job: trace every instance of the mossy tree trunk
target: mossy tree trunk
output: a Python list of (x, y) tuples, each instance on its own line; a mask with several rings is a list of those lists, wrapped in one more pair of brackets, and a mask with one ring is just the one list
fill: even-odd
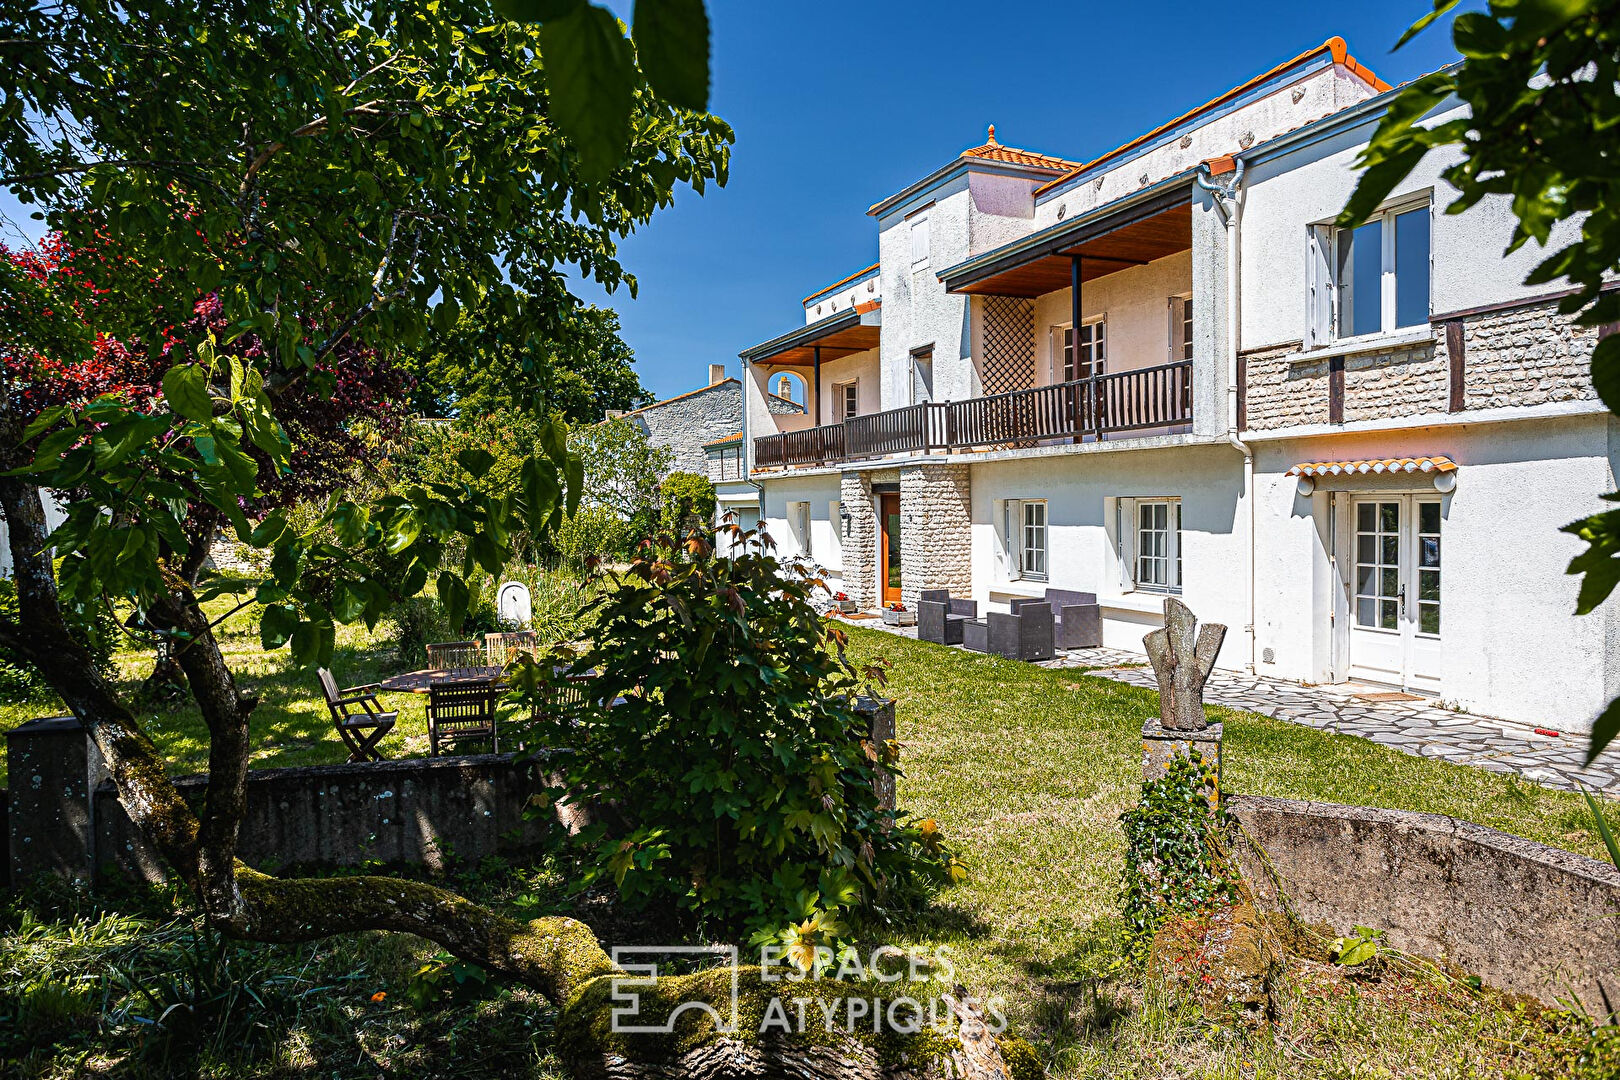
[[(178, 561), (167, 569), (166, 591), (151, 616), (180, 643), (174, 654), (210, 733), (207, 785), (201, 816), (193, 812), (170, 781), (162, 755), (64, 621), (47, 543), (48, 531), (40, 488), (16, 477), (0, 477), (0, 508), (7, 522), (18, 595), (20, 621), (0, 620), (0, 640), (33, 662), (98, 745), (125, 811), (180, 881), (189, 886), (210, 926), (239, 939), (286, 944), (364, 930), (405, 931), (432, 941), (455, 955), (538, 990), (559, 1008), (563, 1058), (577, 1075), (601, 1077), (794, 1077), (802, 1080), (951, 1075), (977, 1080), (1009, 1076), (1001, 1050), (972, 1005), (961, 1003), (951, 1031), (894, 1037), (880, 1046), (857, 1037), (790, 1040), (690, 1026), (671, 1036), (624, 1036), (611, 1033), (613, 964), (590, 929), (575, 920), (559, 916), (521, 923), (431, 884), (384, 877), (280, 879), (240, 864), (235, 852), (244, 809), (254, 695), (239, 689), (193, 588), (197, 568)], [(704, 1000), (712, 987), (699, 975), (660, 980), (662, 990)], [(194, 522), (193, 551), (203, 550), (215, 521), (206, 515)]]

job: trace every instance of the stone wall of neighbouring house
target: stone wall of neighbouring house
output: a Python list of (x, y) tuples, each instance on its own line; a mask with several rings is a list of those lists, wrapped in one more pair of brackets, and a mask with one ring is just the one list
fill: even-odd
[[(1344, 356), (1343, 422), (1448, 412), (1451, 406), (1452, 362), (1447, 343), (1447, 323), (1455, 321), (1462, 325), (1462, 410), (1531, 406), (1596, 398), (1588, 364), (1598, 336), (1595, 328), (1575, 326), (1569, 317), (1557, 314), (1555, 303), (1544, 302), (1437, 322), (1430, 340), (1381, 353), (1352, 354)], [(1259, 430), (1330, 422), (1331, 361), (1325, 356), (1299, 362), (1300, 342), (1245, 352), (1245, 428)]]
[(1493, 987), (1534, 996), (1549, 1004), (1573, 990), (1588, 1002), (1598, 1000), (1598, 982), (1620, 986), (1620, 873), (1607, 864), (1445, 816), (1252, 796), (1230, 796), (1227, 804), (1266, 859), (1260, 859), (1251, 847), (1240, 847), (1240, 858), (1262, 906), (1287, 907), (1309, 924), (1326, 923), (1342, 934), (1359, 924), (1385, 931), (1388, 945), (1429, 958), (1448, 958)]
[(878, 607), (876, 555), (877, 524), (872, 502), (872, 473), (849, 472), (842, 474), (840, 484), (840, 507), (849, 514), (841, 541), (842, 589), (860, 609), (866, 610)]
[(900, 471), (902, 602), (914, 611), (922, 589), (945, 588), (962, 597), (972, 594), (971, 525), (971, 471), (968, 465), (920, 464), (903, 467)]
[(708, 463), (704, 445), (742, 430), (742, 385), (734, 378), (628, 413), (627, 417), (647, 434), (649, 444), (658, 447), (668, 447), (672, 453), (671, 469), (688, 471), (708, 475)]

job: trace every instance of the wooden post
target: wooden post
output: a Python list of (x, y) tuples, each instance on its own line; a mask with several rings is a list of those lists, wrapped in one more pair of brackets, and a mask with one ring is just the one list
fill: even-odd
[(822, 415), (821, 396), (821, 346), (813, 346), (813, 370), (814, 398), (813, 421), (814, 426), (821, 426)]
[(887, 746), (897, 738), (896, 715), (896, 702), (892, 699), (879, 699), (863, 696), (856, 699), (855, 712), (867, 718), (870, 743), (876, 756), (873, 785), (881, 809), (892, 811), (896, 806), (896, 783), (894, 773), (884, 766), (884, 757)]
[(1203, 705), (1203, 689), (1224, 639), (1226, 627), (1220, 624), (1206, 624), (1195, 633), (1197, 619), (1186, 605), (1173, 596), (1165, 599), (1165, 626), (1146, 635), (1144, 643), (1160, 687), (1162, 727), (1172, 731), (1201, 731), (1209, 726)]

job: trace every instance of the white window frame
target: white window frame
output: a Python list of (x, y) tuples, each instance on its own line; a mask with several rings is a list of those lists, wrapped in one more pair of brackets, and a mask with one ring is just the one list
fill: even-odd
[[(844, 421), (859, 415), (859, 378), (833, 384), (835, 412), (840, 422)], [(854, 409), (849, 408), (851, 394), (854, 398)]]
[[(1183, 591), (1184, 581), (1182, 550), (1183, 522), (1182, 499), (1177, 496), (1141, 496), (1116, 498), (1114, 531), (1123, 589), (1128, 592), (1180, 595)], [(1165, 554), (1143, 555), (1141, 512), (1143, 507), (1165, 506)], [(1141, 561), (1144, 557), (1163, 562), (1165, 582), (1141, 581)]]
[(930, 265), (931, 243), (930, 216), (932, 203), (907, 217), (909, 250), (911, 258), (911, 266), (913, 273), (925, 269)]
[[(999, 534), (1001, 563), (1008, 581), (1025, 579), (1041, 581), (1049, 580), (1051, 543), (1048, 499), (1007, 499), (1000, 502)], [(1032, 546), (1031, 539), (1038, 539), (1038, 546)], [(1038, 522), (1030, 519), (1038, 513)]]
[[(1426, 192), (1413, 196), (1405, 196), (1382, 207), (1362, 224), (1378, 222), (1380, 226), (1380, 285), (1378, 299), (1380, 313), (1378, 329), (1360, 334), (1342, 333), (1340, 323), (1341, 297), (1344, 285), (1339, 276), (1339, 246), (1343, 235), (1352, 231), (1325, 224), (1313, 226), (1309, 229), (1310, 347), (1367, 340), (1396, 333), (1417, 332), (1432, 325), (1434, 266), (1434, 217), (1431, 193)], [(1427, 273), (1428, 295), (1427, 314), (1424, 321), (1398, 326), (1395, 218), (1419, 210), (1427, 210), (1429, 215), (1428, 269)]]
[[(1072, 323), (1066, 322), (1051, 327), (1052, 381), (1056, 383), (1083, 381), (1090, 376), (1080, 374), (1079, 359), (1074, 351), (1075, 339), (1072, 333)], [(1092, 341), (1086, 345), (1089, 354), (1087, 363), (1096, 365), (1096, 374), (1100, 376), (1107, 373), (1107, 314), (1103, 313), (1081, 320), (1082, 329), (1089, 328)]]

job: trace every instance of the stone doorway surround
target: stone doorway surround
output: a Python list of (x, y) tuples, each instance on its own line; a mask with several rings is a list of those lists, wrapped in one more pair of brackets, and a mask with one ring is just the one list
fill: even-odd
[(946, 588), (963, 597), (972, 592), (971, 469), (969, 465), (932, 461), (875, 470), (843, 472), (840, 485), (841, 508), (848, 513), (843, 540), (843, 589), (860, 610), (878, 610), (881, 606), (878, 550), (879, 534), (873, 486), (898, 483), (900, 496), (902, 589), (900, 601), (913, 611), (924, 588)]

